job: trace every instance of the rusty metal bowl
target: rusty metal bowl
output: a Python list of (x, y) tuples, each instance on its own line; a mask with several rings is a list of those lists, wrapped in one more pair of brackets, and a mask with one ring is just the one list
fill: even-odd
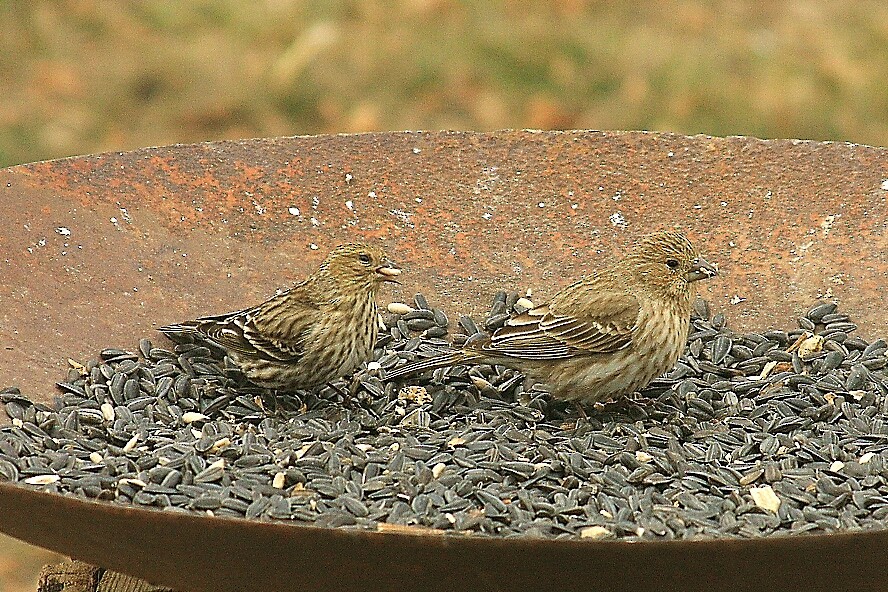
[[(513, 132), (485, 133), (399, 133), (266, 139), (156, 148), (22, 165), (0, 171), (0, 315), (0, 384), (17, 385), (33, 399), (49, 402), (70, 358), (85, 361), (107, 346), (134, 348), (140, 337), (156, 338), (157, 325), (252, 304), (307, 273), (333, 245), (357, 238), (381, 242), (405, 269), (403, 287), (382, 297), (401, 300), (420, 290), (447, 311), (481, 314), (498, 288), (532, 289), (542, 299), (649, 230), (673, 226), (685, 231), (710, 260), (719, 262), (723, 275), (703, 288), (704, 294), (737, 331), (787, 326), (817, 298), (836, 298), (867, 338), (885, 334), (888, 288), (888, 150), (849, 144), (681, 136), (632, 132)], [(542, 590), (752, 590), (767, 585), (776, 590), (878, 590), (888, 569), (888, 531), (761, 539), (639, 543), (500, 539), (346, 531), (176, 514), (78, 500), (1, 484), (0, 531), (89, 562), (183, 590)]]

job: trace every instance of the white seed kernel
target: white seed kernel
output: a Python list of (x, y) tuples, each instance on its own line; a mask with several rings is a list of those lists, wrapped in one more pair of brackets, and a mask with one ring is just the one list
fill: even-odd
[(601, 526), (590, 526), (592, 527), (587, 527), (580, 530), (580, 538), (586, 538), (599, 539), (607, 537), (612, 535), (611, 531), (605, 527)]
[(393, 302), (388, 304), (387, 309), (390, 313), (395, 314), (403, 315), (414, 311), (414, 308), (404, 303), (398, 302)]
[(189, 424), (198, 421), (204, 421), (210, 418), (209, 417), (201, 413), (189, 411), (182, 414), (182, 419), (183, 423)]
[(516, 306), (522, 307), (526, 309), (531, 309), (534, 307), (534, 303), (529, 299), (524, 297), (520, 297), (516, 302)]
[(122, 449), (125, 452), (130, 452), (135, 449), (137, 443), (139, 438), (138, 434), (136, 434), (126, 443)]
[(446, 464), (442, 463), (436, 463), (432, 468), (432, 475), (435, 479), (439, 478), (446, 468)]
[(108, 422), (113, 422), (115, 418), (115, 414), (114, 407), (109, 403), (103, 403), (100, 408), (104, 419)]
[(231, 440), (227, 437), (223, 437), (216, 441), (214, 443), (210, 449), (210, 453), (216, 454), (217, 453), (231, 444)]
[(50, 474), (44, 475), (38, 475), (30, 477), (24, 480), (24, 483), (31, 485), (47, 485), (52, 484), (57, 482), (61, 479), (58, 475)]
[(638, 450), (635, 454), (636, 460), (643, 463), (647, 463), (653, 460), (653, 456), (646, 452), (642, 450)]
[(761, 487), (754, 487), (750, 488), (750, 494), (755, 504), (760, 508), (771, 511), (776, 514), (781, 504), (781, 501), (769, 484)]

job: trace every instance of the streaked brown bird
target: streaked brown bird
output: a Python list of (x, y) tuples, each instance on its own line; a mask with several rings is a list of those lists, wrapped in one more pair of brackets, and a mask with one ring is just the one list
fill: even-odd
[(531, 378), (548, 384), (554, 398), (582, 403), (604, 402), (638, 390), (674, 366), (686, 344), (695, 282), (717, 275), (717, 269), (700, 256), (685, 236), (674, 231), (662, 231), (644, 237), (616, 264), (586, 276), (558, 292), (550, 302), (513, 316), (489, 338), (444, 355), (406, 364), (387, 373), (390, 379), (434, 368), (459, 364), (500, 364), (520, 370)]
[(206, 341), (225, 350), (252, 383), (274, 389), (308, 389), (349, 374), (371, 355), (378, 331), (376, 293), (382, 282), (396, 282), (402, 270), (379, 248), (364, 244), (344, 244), (333, 250), (316, 272), (300, 283), (256, 306), (239, 311), (162, 327), (160, 331), (177, 341), (186, 336)]

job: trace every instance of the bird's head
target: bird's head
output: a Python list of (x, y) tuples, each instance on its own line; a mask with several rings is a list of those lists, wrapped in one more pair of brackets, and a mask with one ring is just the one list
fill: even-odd
[(667, 298), (690, 299), (689, 286), (694, 282), (718, 275), (717, 268), (705, 260), (682, 233), (671, 231), (661, 231), (643, 237), (631, 250), (625, 261), (626, 269), (642, 288), (654, 295)]
[(334, 249), (320, 267), (319, 273), (332, 279), (341, 285), (359, 286), (369, 289), (374, 289), (383, 282), (391, 282), (398, 283), (397, 278), (401, 273), (400, 267), (392, 261), (381, 248), (361, 243), (351, 243), (342, 245)]

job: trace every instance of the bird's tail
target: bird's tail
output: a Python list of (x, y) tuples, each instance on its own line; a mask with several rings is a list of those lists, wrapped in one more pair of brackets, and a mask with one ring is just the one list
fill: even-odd
[(386, 379), (395, 379), (400, 377), (419, 373), (428, 370), (455, 365), (481, 359), (483, 357), (478, 354), (461, 350), (454, 350), (434, 357), (424, 359), (409, 363), (391, 370), (386, 371)]
[(160, 327), (157, 330), (175, 342), (192, 341), (197, 335), (197, 323), (194, 321), (187, 321), (189, 322), (178, 323)]

